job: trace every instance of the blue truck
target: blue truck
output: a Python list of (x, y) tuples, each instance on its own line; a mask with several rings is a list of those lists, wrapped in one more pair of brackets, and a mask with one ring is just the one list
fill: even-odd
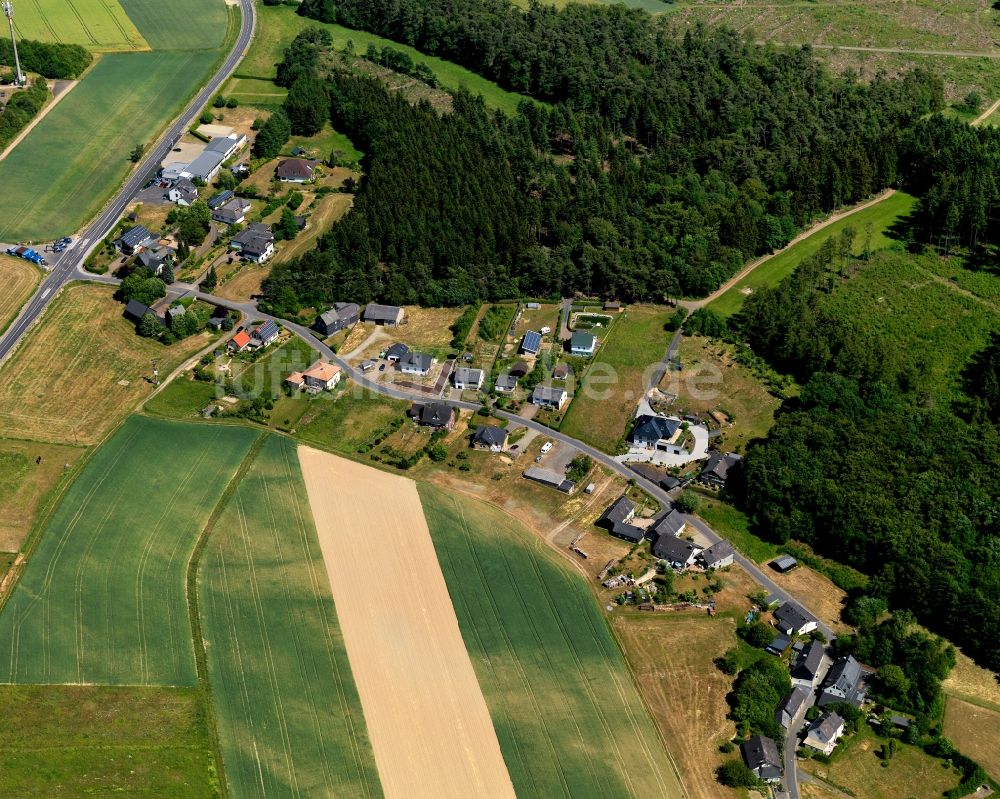
[(29, 261), (38, 265), (44, 265), (47, 263), (41, 254), (31, 248), (21, 246), (10, 248), (6, 251), (8, 255), (21, 258)]

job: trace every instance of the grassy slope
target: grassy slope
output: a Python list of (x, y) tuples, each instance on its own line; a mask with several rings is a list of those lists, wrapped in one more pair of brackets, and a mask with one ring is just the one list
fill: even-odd
[(105, 684), (188, 685), (195, 683), (195, 668), (184, 592), (185, 568), (196, 538), (256, 434), (244, 428), (185, 425), (134, 417), (95, 454), (58, 508), (0, 618), (0, 679), (16, 683), (88, 682)]
[(299, 32), (309, 26), (321, 26), (331, 33), (336, 49), (342, 49), (348, 40), (352, 40), (356, 53), (364, 53), (371, 43), (380, 48), (387, 46), (408, 54), (416, 61), (422, 61), (428, 65), (444, 88), (454, 90), (463, 85), (472, 92), (483, 96), (487, 105), (512, 113), (523, 99), (520, 95), (505, 91), (493, 83), (468, 70), (444, 60), (425, 55), (414, 49), (374, 35), (336, 25), (323, 24), (296, 14), (294, 8), (287, 6), (260, 6), (258, 10), (260, 31), (246, 58), (237, 70), (239, 76), (271, 79), (276, 73), (276, 65), (282, 58), (283, 51)]
[[(633, 415), (654, 366), (662, 359), (668, 345), (668, 335), (663, 328), (671, 312), (667, 309), (648, 306), (631, 306), (615, 323), (609, 334), (602, 334), (600, 329), (593, 331), (599, 338), (606, 338), (579, 388), (560, 429), (567, 434), (585, 441), (607, 452), (613, 452), (617, 443), (624, 433), (627, 422)], [(591, 376), (600, 375), (601, 382), (591, 382)], [(588, 384), (593, 390), (593, 396), (588, 396)], [(614, 377), (609, 383), (605, 376)]]
[(519, 797), (678, 797), (682, 793), (622, 656), (583, 580), (549, 553), (543, 544), (509, 517), (491, 507), (427, 485), (419, 485), (425, 513), (469, 653), (479, 678), (512, 780)]
[(0, 771), (0, 796), (62, 798), (121, 795), (141, 799), (213, 799), (217, 794), (208, 737), (195, 692), (190, 689), (164, 688), (118, 688), (87, 686), (0, 686), (0, 747), (3, 751), (3, 767)]
[(900, 191), (885, 200), (822, 229), (799, 243), (767, 261), (709, 305), (711, 309), (726, 316), (736, 313), (742, 306), (745, 296), (741, 290), (748, 288), (752, 290), (775, 285), (792, 272), (797, 265), (818, 251), (824, 242), (832, 236), (839, 236), (844, 229), (851, 227), (856, 231), (854, 251), (857, 255), (864, 251), (867, 225), (872, 224), (871, 251), (886, 249), (894, 243), (887, 233), (896, 222), (910, 212), (916, 201), (913, 197)]
[(80, 84), (50, 113), (0, 165), (0, 241), (43, 240), (72, 233), (96, 213), (129, 172), (128, 154), (137, 143), (148, 143), (179, 110), (218, 56), (212, 51), (113, 54), (102, 57)]
[(381, 790), (362, 712), (344, 647), (293, 441), (271, 436), (227, 506), (211, 536), (199, 572), (199, 587), (212, 686), (229, 789), (234, 797), (379, 797)]
[(226, 32), (227, 8), (223, 0), (172, 0), (165, 2), (154, 0), (120, 0), (122, 6), (151, 47), (155, 50), (213, 50), (221, 47)]
[[(144, 50), (150, 47), (117, 0), (32, 0), (32, 3), (18, 3), (15, 8), (15, 17), (19, 35), (24, 38), (78, 44), (93, 50)], [(150, 2), (150, 0), (131, 0), (135, 2)]]

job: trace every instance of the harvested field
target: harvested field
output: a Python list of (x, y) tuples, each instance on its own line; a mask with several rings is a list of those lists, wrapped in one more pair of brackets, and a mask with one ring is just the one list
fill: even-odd
[[(81, 45), (89, 49), (101, 51), (130, 50), (148, 50), (149, 46), (123, 7), (115, 0), (32, 0), (32, 3), (21, 3), (16, 6), (16, 23), (19, 35), (27, 39)], [(150, 0), (132, 0), (133, 5), (148, 4)]]
[(6, 363), (0, 366), (0, 435), (56, 443), (92, 444), (100, 440), (119, 419), (154, 389), (147, 379), (151, 373), (151, 359), (158, 359), (160, 374), (166, 374), (212, 339), (202, 333), (168, 347), (136, 335), (134, 326), (122, 317), (123, 306), (112, 298), (111, 288), (95, 285), (76, 285), (66, 288)]
[(959, 751), (978, 762), (994, 780), (1000, 780), (1000, 710), (983, 708), (950, 696), (947, 701), (944, 731), (946, 736), (954, 742)]
[[(465, 646), (426, 524), (415, 483), (306, 447), (301, 447), (299, 457), (348, 654), (368, 728), (384, 792), (387, 797), (515, 797), (487, 707)], [(371, 561), (372, 534), (379, 536), (378, 575), (401, 601), (373, 598), (369, 571), (359, 565)], [(374, 496), (392, 497), (392, 502), (371, 502)]]
[(945, 693), (965, 699), (975, 704), (992, 706), (1000, 712), (1000, 683), (994, 673), (978, 665), (969, 657), (959, 650), (956, 650), (956, 665), (942, 685)]
[(341, 633), (293, 441), (272, 435), (267, 441), (210, 533), (198, 580), (210, 678), (230, 795), (243, 798), (254, 797), (307, 796), (311, 798), (378, 797), (382, 795), (364, 719)]
[(840, 621), (840, 614), (847, 596), (845, 591), (839, 588), (828, 578), (805, 565), (801, 565), (783, 575), (769, 568), (765, 569), (768, 576), (806, 606), (813, 613), (836, 633), (844, 632), (850, 629), (847, 625)]
[(21, 308), (30, 297), (40, 281), (40, 271), (30, 263), (21, 259), (0, 255), (0, 278), (4, 289), (0, 296), (0, 333), (4, 332), (17, 316)]
[(612, 628), (620, 641), (637, 681), (641, 692), (677, 766), (689, 799), (716, 799), (739, 796), (736, 791), (721, 786), (715, 778), (715, 769), (733, 755), (722, 755), (717, 747), (735, 734), (734, 724), (726, 718), (729, 709), (725, 698), (732, 686), (732, 679), (718, 670), (712, 662), (735, 644), (735, 621), (727, 617), (710, 618), (704, 615), (680, 615), (640, 616), (634, 615), (613, 617)]
[(213, 799), (219, 796), (210, 741), (197, 692), (192, 689), (79, 686), (24, 686), (0, 685), (0, 744), (3, 766), (0, 770), (0, 795), (7, 797), (44, 797), (48, 799), (75, 799), (86, 796), (126, 796), (140, 799)]
[(349, 211), (353, 203), (353, 195), (347, 194), (330, 194), (320, 198), (309, 210), (308, 228), (299, 234), (290, 242), (283, 243), (274, 258), (274, 263), (283, 263), (300, 257), (314, 246), (317, 238), (328, 231), (332, 225)]
[(254, 264), (248, 264), (240, 268), (238, 272), (219, 287), (217, 294), (224, 298), (240, 302), (247, 302), (261, 294), (263, 281), (269, 276), (273, 264), (258, 265)]
[(31, 527), (41, 504), (67, 473), (66, 466), (71, 466), (84, 454), (85, 448), (6, 439), (0, 439), (0, 551), (13, 552), (18, 550)]
[(0, 618), (0, 680), (18, 683), (86, 683), (144, 685), (194, 685), (195, 668), (185, 592), (186, 566), (198, 536), (257, 433), (246, 428), (180, 424), (133, 417), (88, 463), (53, 516)]
[(520, 799), (659, 797), (683, 797), (679, 780), (628, 672), (628, 668), (585, 580), (556, 556), (543, 541), (506, 514), (480, 502), (421, 483), (420, 492), (434, 544), (452, 596), (464, 639), (486, 698), (514, 785)]

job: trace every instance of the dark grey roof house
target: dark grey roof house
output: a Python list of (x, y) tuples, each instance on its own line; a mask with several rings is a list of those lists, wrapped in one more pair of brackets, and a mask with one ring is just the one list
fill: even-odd
[(415, 404), (411, 409), (410, 414), (419, 424), (430, 427), (451, 429), (453, 425), (453, 414), (451, 406), (444, 403), (433, 402), (424, 404)]
[(819, 641), (813, 640), (800, 656), (791, 670), (793, 683), (805, 684), (811, 687), (815, 687), (825, 656), (825, 648)]
[(176, 323), (186, 314), (186, 309), (181, 305), (176, 305), (169, 308), (166, 313), (166, 320), (168, 327), (173, 328)]
[(365, 308), (363, 318), (365, 322), (371, 322), (378, 325), (391, 326), (396, 326), (402, 323), (404, 313), (403, 308), (396, 306), (391, 306), (374, 303), (369, 303)]
[(418, 353), (410, 351), (401, 357), (397, 363), (401, 372), (409, 374), (424, 375), (428, 374), (433, 364), (433, 359), (429, 354), (423, 353)]
[(642, 541), (646, 534), (645, 530), (629, 523), (634, 518), (635, 510), (634, 503), (623, 495), (604, 511), (594, 524), (606, 528), (614, 536), (634, 544)]
[(830, 669), (824, 682), (816, 704), (820, 706), (841, 702), (846, 702), (859, 708), (865, 698), (866, 688), (860, 663), (851, 655), (836, 662)]
[(302, 183), (312, 180), (314, 170), (318, 165), (318, 161), (294, 158), (280, 161), (275, 170), (275, 175), (280, 181)]
[(771, 642), (764, 647), (766, 651), (777, 656), (783, 655), (789, 648), (792, 644), (791, 638), (785, 634), (778, 634)]
[(645, 478), (667, 491), (671, 490), (679, 486), (681, 481), (677, 478), (650, 464), (636, 463), (628, 463), (630, 469)]
[(155, 243), (156, 239), (145, 226), (140, 225), (131, 228), (124, 232), (115, 242), (116, 247), (123, 253), (127, 255), (131, 255), (143, 248)]
[(360, 317), (360, 308), (357, 303), (334, 303), (332, 308), (319, 316), (314, 324), (316, 330), (326, 336), (332, 335), (342, 329), (357, 322)]
[(777, 708), (776, 717), (776, 721), (783, 727), (787, 729), (794, 723), (798, 721), (800, 714), (804, 713), (809, 695), (809, 691), (801, 687), (794, 687), (790, 693), (784, 698)]
[(268, 259), (273, 252), (274, 237), (269, 225), (261, 223), (252, 223), (244, 230), (230, 240), (230, 248), (236, 250), (246, 259), (262, 263)]
[(631, 435), (632, 443), (652, 449), (657, 448), (659, 442), (671, 439), (676, 433), (680, 425), (680, 421), (660, 416), (647, 415), (637, 416)]
[(251, 208), (251, 203), (244, 198), (233, 197), (212, 211), (212, 219), (226, 225), (235, 225), (243, 222)]
[(734, 563), (735, 554), (732, 546), (727, 540), (721, 540), (698, 554), (698, 561), (707, 569), (723, 568), (730, 566)]
[(233, 190), (224, 190), (212, 196), (207, 203), (210, 210), (216, 210), (224, 205), (235, 196)]
[(794, 602), (787, 601), (773, 612), (777, 628), (782, 632), (788, 635), (804, 634), (816, 629), (818, 625), (818, 620)]
[(782, 774), (782, 765), (777, 746), (773, 739), (763, 736), (754, 736), (741, 745), (741, 750), (746, 764), (760, 779), (770, 782), (780, 781)]
[(676, 509), (672, 509), (660, 517), (651, 528), (651, 532), (658, 536), (666, 536), (675, 537), (680, 536), (686, 526), (685, 515)]
[(697, 545), (684, 539), (667, 534), (658, 536), (652, 548), (652, 553), (657, 559), (666, 561), (672, 568), (681, 569), (691, 565), (700, 549)]
[(570, 340), (570, 349), (572, 354), (582, 356), (592, 356), (596, 350), (597, 346), (597, 340), (592, 334), (581, 331), (574, 331)]
[(724, 487), (730, 468), (740, 460), (740, 455), (733, 453), (722, 454), (713, 452), (699, 476), (699, 481), (710, 486), (719, 488)]
[(508, 373), (502, 373), (497, 378), (494, 385), (495, 391), (499, 393), (510, 394), (514, 392), (517, 386), (517, 379), (512, 375)]
[(553, 470), (534, 466), (527, 469), (523, 474), (525, 478), (556, 489), (564, 493), (571, 493), (576, 485), (573, 481), (568, 480), (565, 475)]
[(827, 755), (832, 754), (838, 740), (843, 733), (846, 725), (844, 719), (834, 712), (829, 712), (814, 721), (808, 728), (804, 743), (808, 746)]
[(386, 359), (390, 362), (394, 362), (398, 361), (408, 354), (409, 348), (405, 343), (394, 343), (387, 348), (386, 353)]
[(488, 450), (492, 452), (502, 452), (507, 440), (508, 436), (506, 429), (493, 425), (478, 425), (472, 440), (472, 444), (474, 448)]
[(134, 299), (128, 301), (124, 310), (124, 316), (131, 321), (137, 324), (141, 321), (144, 315), (148, 313), (156, 316), (158, 321), (163, 325), (163, 320), (154, 313), (153, 309)]

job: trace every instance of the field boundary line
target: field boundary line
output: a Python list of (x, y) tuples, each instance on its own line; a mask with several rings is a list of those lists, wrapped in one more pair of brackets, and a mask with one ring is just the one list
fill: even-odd
[(185, 594), (194, 649), (198, 691), (204, 709), (207, 728), (217, 773), (221, 799), (225, 799), (229, 796), (217, 719), (208, 672), (207, 654), (201, 619), (198, 592), (198, 571), (210, 535), (241, 482), (245, 478), (267, 440), (267, 435), (261, 431), (253, 442), (221, 496), (199, 535), (187, 564)]

